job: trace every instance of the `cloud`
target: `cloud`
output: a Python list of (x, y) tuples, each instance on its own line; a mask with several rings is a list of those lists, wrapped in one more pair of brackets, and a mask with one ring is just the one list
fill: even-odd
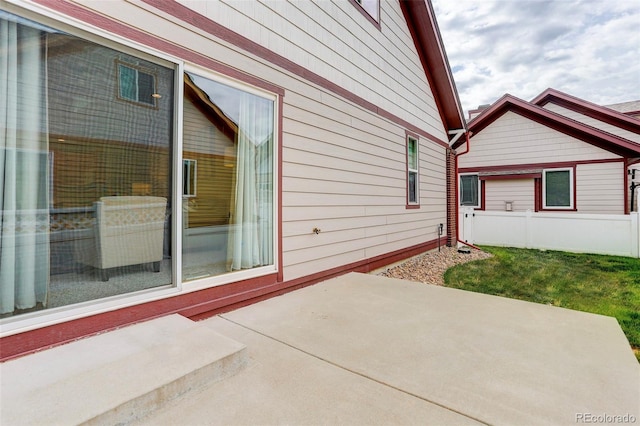
[(494, 102), (507, 92), (528, 101), (547, 88), (551, 87), (599, 104), (606, 104), (640, 99), (640, 11), (635, 0), (488, 0), (481, 2), (469, 0), (432, 0), (458, 91), (464, 110), (474, 109), (479, 105)]

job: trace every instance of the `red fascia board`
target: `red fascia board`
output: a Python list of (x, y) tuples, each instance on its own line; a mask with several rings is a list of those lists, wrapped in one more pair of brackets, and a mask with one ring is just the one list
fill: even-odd
[(507, 94), (469, 123), (469, 130), (471, 134), (471, 138), (508, 111), (513, 112), (565, 134), (606, 150), (625, 157), (634, 157), (640, 154), (640, 144), (635, 143), (628, 140), (581, 123), (515, 97)]
[(448, 130), (466, 128), (466, 124), (457, 92), (437, 23), (430, 0), (401, 0), (400, 4), (430, 86), (443, 122)]
[(579, 113), (637, 134), (640, 134), (640, 120), (625, 114), (584, 100), (557, 90), (549, 88), (547, 89), (531, 101), (532, 104), (542, 107), (549, 103), (553, 103)]
[(539, 173), (530, 173), (524, 174), (520, 173), (512, 173), (508, 174), (504, 174), (488, 175), (479, 176), (480, 181), (493, 180), (505, 180), (524, 179), (528, 179), (541, 178), (543, 174)]

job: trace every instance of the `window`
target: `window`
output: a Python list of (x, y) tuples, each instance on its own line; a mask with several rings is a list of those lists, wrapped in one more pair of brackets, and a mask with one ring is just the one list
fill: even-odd
[(479, 208), (480, 206), (480, 188), (478, 175), (474, 174), (467, 175), (460, 175), (460, 206), (474, 207)]
[(119, 98), (151, 106), (156, 106), (156, 99), (160, 95), (156, 93), (155, 82), (155, 77), (149, 70), (145, 71), (138, 67), (120, 62), (116, 59), (119, 91), (118, 90)]
[[(3, 107), (0, 111), (0, 177), (0, 257), (0, 316), (10, 316), (69, 305), (173, 284), (171, 250), (171, 182), (173, 137), (175, 64), (107, 41), (98, 43), (6, 12), (0, 12), (0, 30), (3, 46), (0, 50), (0, 83)], [(155, 108), (139, 108), (138, 102), (153, 104)], [(122, 66), (124, 62), (138, 65), (134, 67)], [(119, 97), (134, 101), (122, 103)]]
[(360, 8), (366, 12), (375, 22), (379, 22), (380, 0), (352, 0), (358, 4)]
[(274, 191), (275, 185), (274, 162), (275, 96), (259, 93), (251, 88), (228, 84), (213, 77), (187, 72), (184, 76), (184, 93), (183, 158), (190, 158), (189, 167), (194, 164), (194, 174), (185, 167), (185, 192), (195, 174), (195, 161), (197, 161), (198, 190), (193, 197), (185, 198), (183, 209), (182, 262), (183, 280), (192, 280), (260, 268), (275, 270), (274, 251)]
[(549, 169), (543, 171), (542, 193), (543, 197), (543, 208), (548, 209), (574, 209), (574, 202), (573, 204), (574, 195), (573, 168), (564, 168), (562, 169)]
[(188, 197), (196, 197), (197, 172), (197, 164), (196, 160), (184, 159), (183, 162), (183, 196)]
[[(82, 37), (82, 31), (53, 28), (0, 10), (0, 34), (5, 35), (0, 53), (0, 89), (3, 105), (0, 114), (0, 212), (0, 318), (173, 286), (179, 281), (235, 273), (241, 280), (276, 271), (276, 154), (277, 95), (213, 74), (204, 76), (189, 72), (182, 74), (183, 91), (175, 88), (179, 64), (94, 36)], [(182, 154), (175, 155), (176, 119), (182, 119)], [(174, 238), (182, 238), (182, 251), (174, 252)], [(173, 218), (184, 225), (182, 230), (172, 230)], [(182, 277), (176, 277), (175, 265), (181, 265)], [(173, 200), (174, 188), (184, 196)], [(209, 286), (230, 279), (207, 281)], [(181, 91), (184, 99), (174, 98)]]
[(418, 156), (418, 140), (412, 136), (408, 136), (407, 139), (407, 205), (419, 205), (419, 187)]

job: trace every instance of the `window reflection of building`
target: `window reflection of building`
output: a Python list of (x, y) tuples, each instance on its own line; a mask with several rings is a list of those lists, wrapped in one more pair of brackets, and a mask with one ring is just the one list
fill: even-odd
[[(0, 73), (0, 83), (7, 94), (10, 113), (0, 117), (7, 132), (0, 150), (0, 173), (12, 177), (0, 184), (1, 241), (0, 280), (2, 315), (14, 315), (29, 311), (68, 305), (173, 284), (172, 257), (177, 256), (187, 280), (264, 267), (274, 268), (274, 95), (260, 95), (215, 80), (185, 73), (181, 115), (174, 111), (175, 64), (121, 47), (113, 48), (110, 42), (100, 44), (2, 12), (0, 18), (3, 34), (11, 34), (1, 55), (13, 55), (15, 66)], [(172, 174), (174, 158), (174, 121), (177, 115), (183, 118), (183, 182)], [(183, 229), (172, 235), (171, 214), (183, 214)], [(182, 238), (183, 252), (171, 253), (171, 239)], [(171, 195), (175, 186), (183, 196), (176, 212)], [(127, 254), (118, 244), (154, 252)], [(146, 200), (154, 200), (154, 211), (165, 212), (148, 220), (150, 210)], [(111, 216), (106, 212), (113, 203), (123, 207)], [(166, 209), (155, 205), (166, 202)], [(150, 239), (150, 245), (139, 239)]]
[[(95, 204), (103, 197), (142, 195), (160, 197), (170, 201), (170, 182), (173, 106), (173, 67), (145, 60), (131, 53), (104, 46), (64, 33), (4, 12), (0, 18), (7, 67), (0, 72), (0, 82), (7, 96), (7, 113), (0, 118), (4, 132), (0, 148), (0, 174), (16, 177), (2, 181), (0, 201), (2, 253), (0, 257), (2, 314), (10, 315), (36, 309), (55, 307), (170, 284), (171, 280), (169, 220), (164, 220), (165, 246), (161, 273), (155, 274), (142, 265), (113, 268), (111, 285), (102, 285), (93, 269), (82, 266), (74, 256), (74, 248), (83, 243), (95, 248), (96, 218)], [(140, 74), (127, 86), (135, 92), (136, 102), (119, 98), (118, 62), (136, 64), (136, 70), (145, 70), (154, 81)], [(36, 158), (23, 161), (11, 152), (38, 152)], [(11, 217), (36, 226), (7, 226)], [(22, 199), (17, 194), (31, 194), (32, 201)], [(11, 244), (16, 238), (22, 242), (17, 245)], [(38, 212), (31, 220), (29, 212)]]
[(273, 264), (273, 193), (260, 190), (273, 181), (273, 101), (243, 91), (196, 75), (188, 74), (184, 78), (185, 84), (183, 156), (198, 161), (198, 171), (197, 196), (183, 199), (186, 224), (183, 239), (183, 275), (186, 280), (218, 275), (234, 270), (247, 269)]

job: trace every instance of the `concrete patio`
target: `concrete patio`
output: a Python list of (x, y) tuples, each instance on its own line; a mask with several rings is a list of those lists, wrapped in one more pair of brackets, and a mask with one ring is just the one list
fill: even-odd
[[(127, 416), (91, 415), (81, 418), (47, 416), (38, 418), (49, 424), (111, 424), (115, 422), (156, 425), (383, 424), (475, 424), (520, 425), (602, 423), (640, 422), (640, 367), (617, 323), (613, 318), (440, 287), (353, 273), (193, 324), (200, 329), (195, 347), (182, 347), (176, 358), (169, 358), (170, 345), (153, 344), (159, 364), (126, 373), (130, 382), (143, 382), (153, 372), (170, 371), (179, 358), (204, 351), (215, 352), (220, 334), (229, 350), (221, 351), (232, 368), (182, 384), (183, 388), (165, 400), (155, 391), (155, 406)], [(12, 380), (23, 380), (19, 374), (30, 369), (29, 363), (46, 364), (36, 354), (2, 364), (2, 424), (36, 424), (39, 419), (16, 407), (34, 403), (34, 392), (23, 382), (16, 388)], [(69, 379), (49, 380), (57, 406), (73, 411), (114, 388), (95, 381), (93, 391), (72, 395), (65, 394)], [(30, 379), (38, 389), (38, 403), (47, 405), (41, 377), (35, 375)], [(45, 352), (71, 348), (76, 343), (87, 345), (91, 338)], [(95, 376), (99, 380), (120, 374), (116, 371)], [(104, 370), (123, 363), (105, 363)], [(177, 345), (195, 344), (180, 340)]]

